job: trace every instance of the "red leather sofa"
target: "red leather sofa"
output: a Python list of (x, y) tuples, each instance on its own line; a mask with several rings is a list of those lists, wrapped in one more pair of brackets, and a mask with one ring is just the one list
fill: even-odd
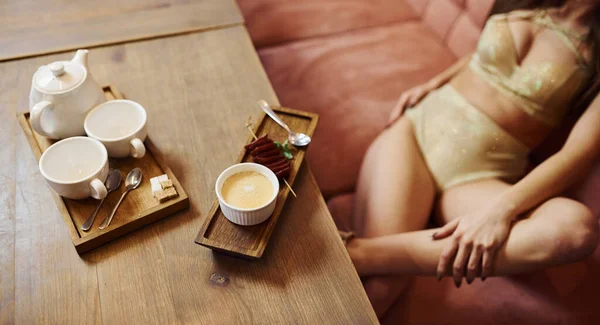
[[(307, 160), (328, 203), (334, 219), (340, 219), (352, 210), (353, 192), (362, 158), (369, 144), (384, 127), (390, 112), (402, 91), (424, 82), (450, 65), (460, 57), (473, 51), (480, 32), (493, 4), (493, 0), (238, 0), (254, 43), (282, 105), (319, 113), (321, 118)], [(456, 289), (450, 280), (439, 282), (433, 278), (418, 277), (382, 323), (393, 324), (600, 324), (600, 248), (593, 256), (582, 262), (525, 275), (492, 279)], [(598, 215), (600, 211), (600, 168), (596, 168), (572, 195), (586, 204)]]

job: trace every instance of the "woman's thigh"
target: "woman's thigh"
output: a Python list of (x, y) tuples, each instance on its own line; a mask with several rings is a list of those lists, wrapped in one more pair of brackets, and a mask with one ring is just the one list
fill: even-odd
[(511, 185), (503, 181), (496, 179), (487, 179), (479, 181), (471, 182), (452, 187), (441, 194), (435, 205), (434, 220), (438, 226), (443, 225), (458, 217), (469, 214), (482, 208), (491, 203), (495, 199), (504, 191), (510, 188)]
[(422, 156), (420, 149), (415, 138), (412, 126), (408, 118), (404, 117), (379, 135), (369, 148), (362, 165), (358, 182), (354, 213), (354, 227), (360, 236), (371, 237), (416, 230), (423, 229), (427, 223), (432, 207), (435, 195), (434, 182)]

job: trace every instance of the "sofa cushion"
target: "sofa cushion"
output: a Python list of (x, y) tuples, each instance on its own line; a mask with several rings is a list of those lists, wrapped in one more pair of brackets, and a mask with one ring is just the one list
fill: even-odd
[(369, 144), (384, 127), (390, 112), (402, 91), (426, 81), (453, 63), (457, 59), (431, 30), (418, 22), (410, 21), (390, 25), (352, 31), (333, 36), (314, 38), (259, 50), (260, 57), (282, 105), (320, 114), (320, 121), (307, 156), (307, 160), (325, 197), (333, 194), (353, 190), (362, 158)]
[(391, 309), (382, 324), (397, 324), (401, 323), (419, 325), (444, 324), (533, 325), (552, 325), (556, 324), (573, 325), (587, 325), (598, 324), (600, 320), (600, 310), (597, 305), (597, 297), (600, 281), (597, 276), (600, 272), (600, 249), (597, 249), (593, 256), (582, 262), (553, 268), (538, 272), (516, 276), (489, 279), (484, 283), (478, 280), (470, 285), (463, 284), (460, 289), (456, 289), (451, 279), (444, 279), (441, 283), (432, 277), (417, 277), (408, 291)]
[[(495, 2), (494, 0), (405, 0), (419, 16), (423, 18), (426, 24), (435, 29), (434, 25), (440, 24), (446, 26), (446, 30), (449, 30), (454, 20), (460, 15), (467, 15), (479, 29), (482, 29)], [(452, 18), (439, 21), (434, 18), (441, 15), (449, 15)]]
[(438, 36), (453, 52), (456, 56), (460, 57), (470, 52), (475, 48), (479, 35), (480, 31), (483, 27), (494, 2), (494, 0), (408, 0), (407, 1), (422, 19), (423, 23), (434, 31)]
[(261, 47), (318, 36), (328, 35), (370, 27), (386, 25), (391, 23), (417, 19), (419, 18), (404, 0), (304, 0), (300, 1), (280, 0), (237, 0), (238, 4), (244, 15), (247, 27), (256, 47)]

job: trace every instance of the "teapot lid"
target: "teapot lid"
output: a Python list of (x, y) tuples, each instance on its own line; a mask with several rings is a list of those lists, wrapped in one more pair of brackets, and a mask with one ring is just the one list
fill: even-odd
[(58, 93), (67, 91), (72, 89), (79, 85), (86, 77), (86, 71), (80, 64), (76, 64), (68, 61), (57, 61), (39, 68), (34, 77), (34, 85), (42, 91), (52, 93)]

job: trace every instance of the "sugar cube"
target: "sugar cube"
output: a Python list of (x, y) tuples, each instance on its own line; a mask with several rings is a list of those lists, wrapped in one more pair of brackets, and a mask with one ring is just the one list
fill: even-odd
[(165, 181), (161, 181), (160, 184), (163, 190), (164, 189), (168, 188), (173, 187), (173, 184), (171, 180), (167, 180)]
[(165, 201), (169, 200), (169, 198), (167, 194), (164, 190), (161, 190), (156, 193), (155, 198), (161, 203), (165, 202)]
[(158, 191), (162, 190), (161, 184), (160, 183), (157, 177), (154, 177), (150, 179), (151, 185), (152, 195), (155, 196)]
[(174, 187), (170, 187), (163, 190), (163, 191), (168, 197), (170, 199), (178, 196), (178, 194), (175, 188)]

